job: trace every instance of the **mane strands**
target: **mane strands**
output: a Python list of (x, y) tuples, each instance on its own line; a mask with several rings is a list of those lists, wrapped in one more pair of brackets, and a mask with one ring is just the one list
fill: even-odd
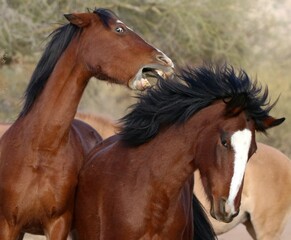
[(72, 39), (79, 31), (79, 28), (72, 24), (67, 24), (58, 28), (48, 36), (52, 39), (48, 43), (41, 58), (40, 59), (32, 75), (31, 79), (27, 88), (25, 92), (25, 101), (24, 106), (20, 114), (20, 117), (26, 115), (29, 111), (37, 98), (40, 94), (46, 85), (47, 81), (60, 57), (65, 50)]
[(102, 22), (105, 27), (109, 28), (109, 21), (112, 19), (116, 19), (117, 17), (111, 10), (102, 8), (97, 8), (92, 12), (96, 14), (100, 17), (100, 18)]
[(174, 79), (159, 79), (157, 86), (148, 90), (145, 95), (139, 95), (137, 103), (132, 106), (132, 111), (120, 120), (122, 128), (120, 133), (122, 141), (127, 144), (133, 146), (137, 146), (149, 141), (158, 133), (161, 127), (178, 123), (182, 123), (186, 121), (198, 111), (208, 106), (217, 100), (223, 100), (226, 104), (226, 115), (233, 111), (233, 109), (238, 108), (242, 111), (246, 111), (254, 121), (260, 131), (265, 131), (259, 126), (263, 125), (260, 122), (269, 112), (274, 105), (269, 105), (267, 88), (263, 89), (256, 81), (252, 82), (246, 73), (241, 69), (237, 74), (233, 67), (228, 65), (222, 66), (203, 66), (199, 68), (188, 68), (181, 70), (180, 75), (176, 75)]

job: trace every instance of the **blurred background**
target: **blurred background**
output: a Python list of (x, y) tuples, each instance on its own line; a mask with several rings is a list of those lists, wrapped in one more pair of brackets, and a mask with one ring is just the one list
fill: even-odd
[[(0, 0), (0, 90), (0, 122), (13, 122), (22, 108), (22, 96), (34, 68), (42, 53), (50, 33), (61, 24), (67, 23), (62, 14), (73, 12), (81, 12), (98, 7), (104, 7), (112, 9), (120, 18), (148, 41), (163, 51), (172, 58), (177, 66), (198, 65), (205, 61), (220, 62), (227, 62), (238, 68), (244, 69), (252, 78), (256, 78), (270, 89), (271, 101), (275, 101), (280, 95), (279, 102), (272, 113), (278, 117), (284, 116), (288, 118), (283, 125), (269, 132), (269, 137), (259, 135), (259, 140), (276, 147), (291, 157), (290, 139), (291, 127), (290, 121), (291, 111), (290, 105), (291, 98), (291, 0), (247, 0), (243, 1), (237, 0), (145, 0), (94, 0), (64, 0), (60, 1), (50, 0)], [(92, 78), (79, 106), (79, 111), (94, 114), (101, 114), (116, 119), (124, 115), (129, 105), (134, 103), (133, 93), (123, 87), (108, 84)]]
[[(204, 62), (227, 62), (239, 69), (244, 69), (251, 78), (259, 80), (263, 85), (268, 85), (272, 102), (281, 97), (272, 113), (277, 117), (285, 116), (287, 119), (283, 125), (270, 131), (267, 137), (259, 134), (259, 140), (275, 147), (291, 157), (291, 105), (291, 0), (198, 0), (94, 0), (64, 0), (60, 1), (52, 0), (0, 0), (0, 123), (12, 123), (16, 118), (22, 107), (23, 94), (34, 68), (42, 53), (50, 33), (61, 24), (66, 24), (63, 13), (82, 12), (99, 7), (110, 8), (129, 26), (137, 32), (145, 39), (171, 57), (177, 66), (198, 66)], [(79, 111), (87, 113), (104, 115), (116, 120), (124, 115), (131, 104), (135, 101), (134, 97), (135, 93), (119, 86), (113, 85), (92, 79), (87, 88), (79, 106)]]

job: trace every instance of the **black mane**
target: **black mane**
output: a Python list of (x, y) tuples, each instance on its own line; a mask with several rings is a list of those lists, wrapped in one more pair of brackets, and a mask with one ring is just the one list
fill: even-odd
[(268, 88), (262, 89), (262, 86), (257, 84), (257, 81), (252, 82), (246, 73), (242, 69), (237, 75), (233, 67), (227, 65), (220, 67), (205, 66), (198, 68), (190, 68), (182, 70), (180, 75), (171, 80), (166, 80), (160, 79), (156, 87), (149, 89), (145, 95), (140, 95), (138, 103), (134, 104), (131, 112), (121, 119), (121, 122), (123, 127), (120, 134), (122, 140), (129, 145), (139, 145), (148, 141), (157, 134), (161, 126), (185, 122), (195, 113), (211, 104), (216, 100), (224, 100), (227, 105), (225, 115), (229, 114), (238, 107), (246, 111), (251, 118), (255, 121), (256, 129), (265, 132), (262, 121), (268, 114), (274, 104), (270, 105), (268, 99)]
[[(35, 101), (41, 93), (45, 86), (47, 81), (60, 57), (67, 47), (71, 41), (77, 34), (81, 32), (81, 28), (69, 23), (58, 28), (52, 32), (49, 36), (51, 39), (47, 44), (43, 54), (38, 63), (33, 73), (30, 81), (25, 92), (24, 98), (25, 100), (24, 106), (20, 114), (20, 117), (26, 115), (29, 111)], [(112, 18), (116, 18), (115, 14), (109, 10), (100, 8), (101, 9), (95, 9), (93, 12), (99, 16), (104, 26), (108, 27), (109, 21)]]
[(31, 79), (27, 88), (25, 92), (25, 101), (24, 106), (20, 114), (21, 117), (27, 114), (31, 108), (33, 104), (44, 88), (48, 79), (52, 72), (58, 60), (71, 41), (74, 36), (79, 32), (79, 28), (72, 24), (67, 24), (60, 27), (53, 31), (50, 35), (51, 39), (48, 43), (43, 54), (36, 67), (32, 75)]
[(116, 19), (118, 18), (115, 13), (108, 9), (100, 8), (96, 8), (93, 12), (99, 16), (102, 22), (105, 27), (109, 27), (109, 21), (112, 19)]

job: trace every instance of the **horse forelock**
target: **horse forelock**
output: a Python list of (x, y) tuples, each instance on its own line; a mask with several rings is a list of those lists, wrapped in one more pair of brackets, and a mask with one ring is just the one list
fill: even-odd
[(132, 111), (120, 120), (122, 128), (120, 133), (124, 142), (134, 146), (142, 144), (150, 140), (158, 133), (161, 126), (185, 122), (198, 111), (208, 106), (217, 100), (222, 100), (231, 99), (226, 101), (226, 110), (230, 110), (236, 107), (241, 107), (254, 121), (258, 125), (262, 119), (266, 116), (274, 105), (269, 105), (267, 88), (263, 89), (261, 85), (258, 85), (257, 81), (251, 81), (247, 74), (241, 69), (237, 74), (232, 66), (226, 65), (213, 67), (207, 65), (199, 68), (187, 68), (181, 71), (180, 75), (176, 75), (173, 79), (169, 80), (160, 79), (155, 87), (150, 89), (144, 94), (138, 96), (138, 102), (132, 106)]
[(24, 106), (20, 114), (22, 116), (27, 114), (31, 108), (33, 104), (44, 88), (47, 81), (60, 57), (67, 47), (73, 38), (80, 30), (79, 28), (72, 24), (67, 24), (58, 28), (52, 32), (49, 36), (51, 39), (47, 44), (43, 54), (38, 63), (33, 73), (30, 81), (24, 95), (25, 101)]
[(115, 13), (108, 9), (102, 8), (95, 8), (93, 12), (94, 13), (98, 15), (101, 21), (105, 27), (109, 28), (109, 24), (110, 20), (114, 19), (118, 19), (117, 15)]

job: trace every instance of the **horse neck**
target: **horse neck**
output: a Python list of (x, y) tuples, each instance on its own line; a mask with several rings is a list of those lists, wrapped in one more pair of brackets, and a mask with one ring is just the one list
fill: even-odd
[(38, 148), (49, 149), (58, 147), (62, 141), (66, 140), (69, 133), (74, 116), (77, 110), (78, 104), (90, 77), (89, 72), (80, 64), (78, 62), (76, 51), (76, 41), (72, 40), (72, 41), (59, 59), (44, 88), (42, 92), (35, 102), (30, 111), (22, 119), (28, 132), (35, 135), (33, 145)]
[(154, 183), (158, 183), (159, 189), (157, 190), (165, 193), (169, 196), (173, 196), (178, 192), (188, 179), (192, 177), (195, 170), (194, 159), (195, 161), (195, 152), (192, 151), (195, 149), (195, 140), (199, 136), (192, 132), (192, 141), (188, 141), (185, 135), (185, 126), (181, 126), (177, 127), (173, 126), (165, 131), (160, 132), (151, 142), (147, 143), (144, 148), (137, 149), (137, 153), (134, 153), (135, 157), (143, 154), (145, 161), (143, 169), (149, 169), (150, 173), (150, 181)]
[(148, 181), (159, 182), (159, 186), (163, 187), (170, 197), (176, 192), (177, 194), (180, 190), (189, 179), (193, 177), (194, 170), (197, 170), (197, 162), (199, 161), (198, 150), (200, 134), (203, 134), (204, 129), (209, 125), (212, 118), (209, 120), (209, 112), (214, 112), (216, 109), (210, 106), (201, 110), (184, 123), (179, 125), (173, 125), (163, 130), (154, 138), (148, 143), (142, 145), (133, 152), (132, 158), (143, 155), (144, 157), (139, 159), (146, 159), (144, 164), (148, 166), (143, 166), (143, 169), (150, 169), (151, 173), (151, 179)]

